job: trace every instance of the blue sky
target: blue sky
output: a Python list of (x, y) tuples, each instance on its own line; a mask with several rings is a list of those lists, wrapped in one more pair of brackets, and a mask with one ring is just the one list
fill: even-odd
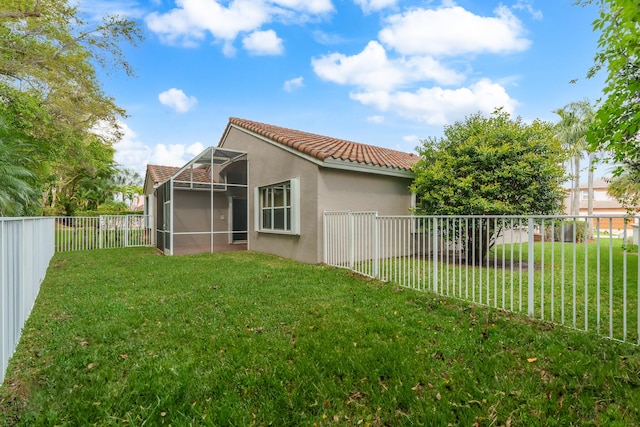
[(597, 34), (592, 33), (591, 23), (597, 16), (596, 6), (573, 6), (574, 0), (231, 0), (82, 0), (81, 9), (88, 14), (119, 13), (136, 20), (146, 35), (139, 48), (125, 47), (125, 53), (135, 69), (137, 78), (128, 78), (122, 73), (99, 73), (104, 89), (130, 116), (123, 121), (124, 139), (116, 145), (116, 161), (143, 174), (147, 163), (180, 166), (207, 146), (217, 144), (230, 116), (242, 118), (410, 152), (426, 137), (442, 135), (443, 127), (478, 111), (488, 114), (498, 106), (528, 121), (537, 119), (556, 121), (554, 110), (582, 98), (594, 101), (601, 97), (602, 76), (589, 80), (584, 79), (596, 49)]

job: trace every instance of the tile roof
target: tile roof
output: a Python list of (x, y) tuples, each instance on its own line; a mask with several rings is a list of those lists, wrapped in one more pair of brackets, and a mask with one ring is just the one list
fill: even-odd
[(262, 136), (322, 161), (326, 159), (336, 159), (377, 166), (411, 171), (413, 165), (420, 159), (416, 154), (408, 153), (320, 135), (237, 118), (231, 117), (228, 123)]
[[(165, 182), (181, 169), (180, 167), (154, 165), (148, 164), (147, 169), (148, 173), (152, 179), (154, 186)], [(211, 181), (211, 175), (208, 168), (193, 168), (193, 182), (208, 183)], [(175, 178), (175, 180), (180, 181), (189, 181), (190, 177), (190, 169), (187, 169)]]

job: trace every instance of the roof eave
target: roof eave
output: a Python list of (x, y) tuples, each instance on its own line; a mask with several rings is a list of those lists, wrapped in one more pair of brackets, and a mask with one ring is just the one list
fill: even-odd
[(353, 171), (365, 173), (382, 175), (399, 177), (413, 179), (414, 175), (413, 171), (405, 169), (387, 167), (355, 162), (348, 160), (329, 158), (322, 160), (316, 158), (284, 144), (273, 140), (258, 133), (232, 123), (229, 123), (218, 146), (222, 147), (231, 128), (234, 128), (279, 148), (284, 150), (313, 163), (319, 166), (328, 168)]
[(359, 163), (347, 160), (329, 158), (324, 160), (323, 165), (324, 167), (342, 170), (354, 171), (358, 172), (390, 176), (412, 179), (415, 177), (414, 172), (411, 170), (381, 166), (363, 163)]

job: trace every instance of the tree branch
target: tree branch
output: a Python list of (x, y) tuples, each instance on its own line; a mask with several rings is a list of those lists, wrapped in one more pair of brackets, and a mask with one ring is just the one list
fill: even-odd
[(10, 12), (4, 12), (0, 13), (0, 19), (21, 19), (33, 17), (40, 17), (42, 16), (41, 12), (37, 11), (32, 11)]

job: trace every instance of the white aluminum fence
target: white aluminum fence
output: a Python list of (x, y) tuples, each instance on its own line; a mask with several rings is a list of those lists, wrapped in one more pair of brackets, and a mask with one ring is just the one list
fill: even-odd
[(584, 331), (593, 331), (610, 339), (640, 344), (640, 261), (636, 247), (630, 252), (631, 224), (637, 223), (639, 217), (605, 216), (525, 216), (470, 216), (454, 217), (432, 216), (379, 216), (374, 212), (326, 212), (324, 216), (324, 258), (326, 264), (351, 269), (362, 274), (414, 289), (428, 291), (526, 315)]
[(54, 226), (55, 220), (51, 218), (0, 218), (0, 383), (4, 381), (5, 370), (18, 342), (22, 328), (31, 311), (50, 261), (54, 253)]
[(107, 248), (119, 248), (139, 246), (152, 246), (153, 231), (150, 222), (150, 217), (143, 215), (104, 215), (95, 217), (55, 217), (55, 244), (56, 252), (76, 251)]

